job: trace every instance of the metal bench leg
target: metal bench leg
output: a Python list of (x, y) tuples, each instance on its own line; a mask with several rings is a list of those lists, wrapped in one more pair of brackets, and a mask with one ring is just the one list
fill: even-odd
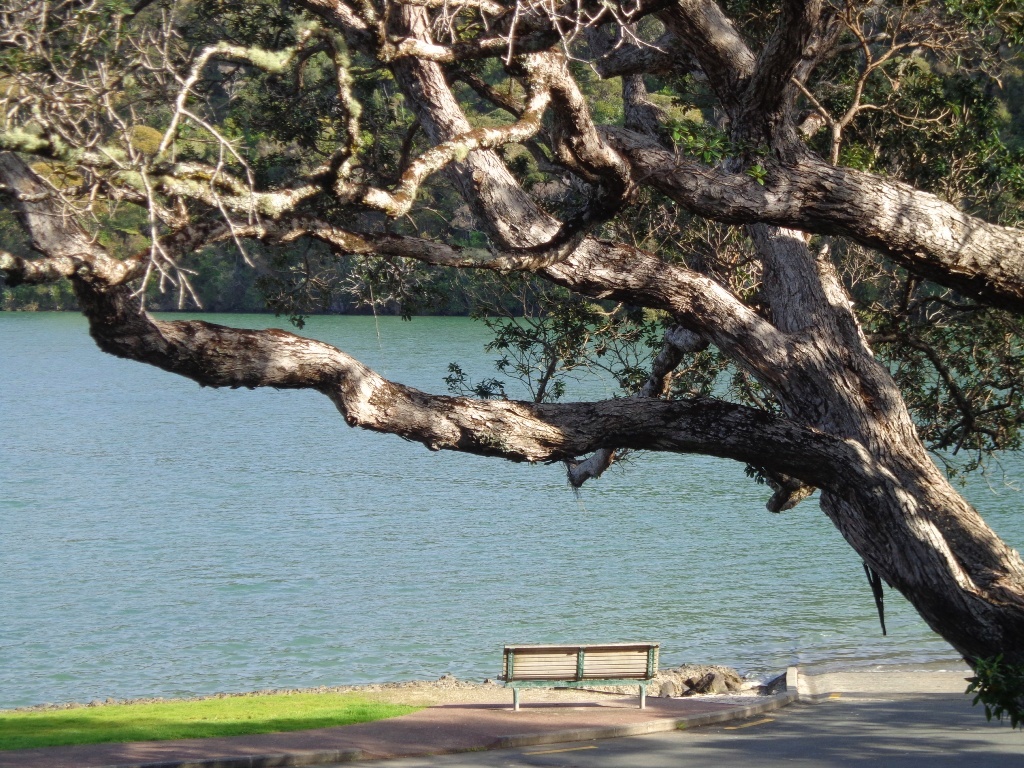
[(640, 693), (640, 709), (644, 709), (646, 706), (646, 685), (639, 685)]
[(520, 690), (517, 688), (513, 688), (514, 706), (514, 711), (519, 711), (520, 707)]

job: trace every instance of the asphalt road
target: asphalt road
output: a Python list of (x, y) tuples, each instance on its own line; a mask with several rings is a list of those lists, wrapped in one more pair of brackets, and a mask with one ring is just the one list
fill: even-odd
[(1024, 768), (1024, 733), (999, 723), (987, 723), (981, 710), (973, 707), (963, 694), (916, 694), (910, 695), (844, 694), (814, 703), (797, 703), (771, 714), (729, 724), (636, 737), (550, 745), (517, 749), (363, 763), (382, 768), (693, 768), (711, 766), (754, 766), (761, 768), (804, 766), (879, 766), (901, 768)]

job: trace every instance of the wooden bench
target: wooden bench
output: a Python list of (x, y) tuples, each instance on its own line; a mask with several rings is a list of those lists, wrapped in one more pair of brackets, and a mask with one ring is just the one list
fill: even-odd
[(514, 710), (518, 712), (520, 702), (519, 693), (522, 688), (557, 687), (578, 688), (597, 686), (639, 686), (640, 708), (646, 708), (646, 686), (658, 671), (659, 643), (617, 643), (600, 645), (505, 645), (501, 680), (513, 690)]

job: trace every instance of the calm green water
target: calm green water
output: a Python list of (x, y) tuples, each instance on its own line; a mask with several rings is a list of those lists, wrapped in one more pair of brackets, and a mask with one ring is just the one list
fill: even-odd
[[(327, 399), (312, 393), (209, 390), (151, 368), (104, 355), (90, 342), (83, 319), (71, 314), (0, 314), (0, 707), (107, 697), (165, 696), (438, 677), (495, 677), (505, 642), (661, 641), (663, 665), (687, 661), (731, 664), (755, 674), (777, 671), (794, 662), (844, 667), (954, 662), (952, 649), (929, 631), (897, 593), (888, 593), (889, 637), (882, 637), (860, 563), (812, 502), (781, 516), (765, 512), (766, 491), (744, 477), (741, 465), (706, 458), (645, 455), (585, 487), (577, 500), (557, 467), (519, 465), (427, 450), (399, 439), (348, 429)], [(338, 345), (396, 380), (442, 393), (446, 364), (457, 359), (476, 377), (490, 374), (484, 329), (465, 319), (427, 318), (407, 323), (391, 318), (314, 318), (303, 332)], [(979, 481), (968, 492), (1011, 546), (1024, 546), (1018, 492)], [(260, 328), (275, 322), (266, 316), (231, 316), (220, 321)], [(1021, 479), (1024, 465), (1016, 455), (1008, 461), (1008, 478)], [(611, 394), (592, 381), (582, 389), (589, 397)]]

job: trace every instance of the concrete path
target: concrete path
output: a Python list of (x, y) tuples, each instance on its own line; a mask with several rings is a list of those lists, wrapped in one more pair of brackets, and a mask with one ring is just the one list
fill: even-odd
[(386, 768), (461, 768), (547, 766), (554, 768), (702, 768), (707, 765), (770, 768), (785, 766), (940, 768), (967, 765), (971, 768), (1024, 768), (1024, 732), (988, 722), (963, 693), (967, 671), (801, 674), (792, 667), (787, 676), (788, 693), (773, 697), (730, 696), (648, 700), (647, 710), (636, 708), (636, 697), (594, 693), (588, 700), (558, 701), (559, 692), (545, 692), (546, 701), (526, 700), (520, 713), (512, 712), (510, 693), (497, 689), (493, 699), (479, 703), (434, 706), (403, 717), (347, 727), (245, 737), (81, 746), (0, 752), (0, 768), (268, 768), (272, 766), (337, 765), (358, 760), (388, 760)]
[(971, 707), (969, 699), (961, 694), (845, 694), (815, 702), (801, 701), (782, 710), (723, 725), (633, 737), (428, 758), (401, 759), (379, 763), (380, 768), (709, 768), (876, 768), (1021, 768), (1024, 764), (1024, 733), (1002, 724), (987, 723), (982, 712)]
[(399, 718), (336, 728), (242, 737), (74, 746), (0, 752), (0, 768), (97, 768), (111, 766), (159, 768), (267, 768), (274, 766), (318, 765), (414, 755), (428, 755), (554, 743), (583, 739), (622, 737), (737, 719), (772, 711), (791, 702), (796, 696), (756, 697), (729, 696), (670, 699), (648, 699), (647, 709), (639, 710), (636, 697), (595, 694), (591, 701), (531, 703), (527, 696), (519, 712), (512, 712), (510, 693), (499, 690), (500, 702), (435, 706)]

